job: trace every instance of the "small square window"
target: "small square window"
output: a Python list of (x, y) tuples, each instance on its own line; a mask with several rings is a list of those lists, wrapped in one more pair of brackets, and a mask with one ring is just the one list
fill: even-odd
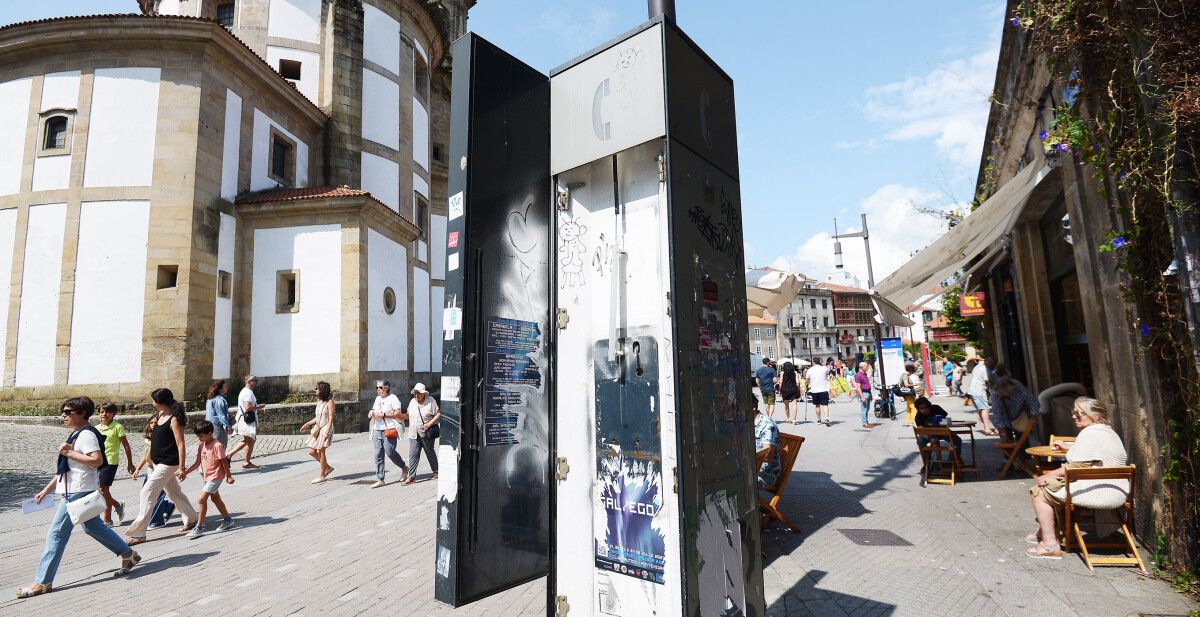
[(414, 192), (414, 200), (415, 204), (414, 213), (415, 218), (414, 223), (421, 229), (420, 238), (428, 238), (428, 204), (424, 197), (419, 194)]
[(283, 186), (289, 187), (293, 186), (296, 173), (296, 144), (274, 128), (271, 132), (270, 157), (269, 176)]
[(277, 274), (276, 299), (276, 313), (294, 313), (298, 312), (298, 295), (299, 283), (298, 270), (279, 270)]
[(159, 290), (174, 288), (177, 286), (178, 278), (178, 265), (159, 265), (157, 269), (156, 288)]
[(219, 23), (226, 28), (232, 28), (234, 23), (235, 7), (235, 2), (224, 2), (216, 6), (216, 18)]
[(302, 64), (299, 60), (281, 59), (279, 61), (278, 72), (286, 79), (296, 81), (301, 79), (302, 69)]
[(221, 298), (231, 298), (231, 281), (232, 277), (230, 272), (224, 271), (218, 271), (218, 296)]

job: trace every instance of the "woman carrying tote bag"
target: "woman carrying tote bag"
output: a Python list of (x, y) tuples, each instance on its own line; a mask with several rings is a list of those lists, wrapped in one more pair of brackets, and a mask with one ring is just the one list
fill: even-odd
[(66, 441), (60, 445), (55, 477), (35, 496), (35, 502), (40, 503), (53, 491), (62, 496), (48, 531), (46, 543), (34, 583), (16, 590), (16, 598), (26, 598), (50, 592), (54, 578), (75, 525), (82, 524), (86, 533), (122, 559), (121, 567), (114, 574), (118, 576), (126, 574), (142, 559), (119, 535), (103, 523), (99, 515), (104, 509), (104, 498), (88, 500), (98, 494), (98, 468), (104, 463), (103, 438), (88, 420), (95, 410), (94, 402), (85, 396), (66, 400), (62, 406), (63, 425), (72, 431)]

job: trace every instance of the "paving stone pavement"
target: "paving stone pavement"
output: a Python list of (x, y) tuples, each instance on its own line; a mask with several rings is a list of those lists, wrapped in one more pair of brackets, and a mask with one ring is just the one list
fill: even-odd
[[(262, 469), (236, 473), (237, 482), (221, 492), (240, 523), (236, 529), (190, 541), (180, 536), (178, 518), (138, 548), (146, 559), (129, 578), (111, 578), (117, 559), (81, 533), (72, 538), (52, 594), (24, 601), (8, 599), (9, 590), (32, 580), (51, 510), (25, 515), (10, 506), (0, 512), (0, 615), (118, 615), (181, 616), (210, 614), (263, 615), (544, 615), (545, 582), (535, 581), (454, 611), (432, 601), (435, 482), (368, 489), (374, 467), (365, 435), (342, 435), (329, 452), (336, 470), (328, 483), (311, 485), (317, 465), (301, 451), (284, 451), (261, 460)], [(913, 440), (908, 430), (889, 420), (871, 432), (858, 428), (857, 405), (842, 401), (834, 405), (832, 428), (809, 423), (782, 428), (806, 437), (782, 507), (804, 530), (792, 535), (773, 525), (764, 532), (765, 582), (769, 615), (861, 616), (946, 615), (1065, 615), (1122, 617), (1133, 614), (1185, 615), (1195, 604), (1129, 569), (1106, 569), (1090, 575), (1077, 556), (1054, 562), (1025, 559), (1022, 536), (1033, 528), (1026, 488), (1031, 482), (1014, 474), (1002, 482), (994, 478), (999, 461), (988, 443), (980, 443), (988, 473), (953, 487), (920, 487)], [(903, 547), (855, 546), (839, 529), (888, 529), (913, 544)], [(17, 475), (35, 476), (31, 467), (6, 461), (13, 449), (0, 449), (0, 485), (8, 485)], [(139, 483), (123, 478), (113, 486), (117, 497), (134, 504)], [(201, 482), (193, 476), (183, 484), (188, 495), (197, 495)]]

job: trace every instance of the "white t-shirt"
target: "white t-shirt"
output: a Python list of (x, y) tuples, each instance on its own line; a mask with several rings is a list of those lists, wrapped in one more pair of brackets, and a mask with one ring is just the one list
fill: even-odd
[(978, 363), (971, 372), (971, 381), (968, 390), (968, 394), (972, 396), (986, 396), (987, 368), (983, 363)]
[(374, 413), (372, 428), (376, 430), (385, 430), (389, 428), (395, 428), (399, 429), (401, 426), (399, 420), (395, 418), (379, 418), (381, 413), (402, 409), (401, 403), (395, 394), (390, 393), (385, 397), (377, 396), (374, 402), (372, 409)]
[(815, 364), (808, 369), (806, 376), (809, 381), (809, 387), (808, 391), (811, 393), (820, 393), (829, 391), (828, 373), (828, 367)]
[(252, 411), (257, 407), (257, 400), (253, 391), (249, 387), (244, 387), (240, 392), (238, 398), (238, 411), (237, 418), (240, 419), (245, 412), (248, 405)]
[[(73, 459), (68, 459), (69, 472), (57, 477), (56, 494), (85, 492), (98, 490), (98, 469), (84, 464)], [(82, 430), (72, 444), (74, 451), (84, 454), (89, 454), (100, 450), (100, 444), (95, 434), (90, 431)]]
[(434, 398), (426, 394), (425, 404), (418, 404), (417, 400), (414, 396), (410, 401), (406, 410), (409, 415), (409, 428), (406, 435), (411, 439), (416, 439), (418, 436), (418, 430), (422, 424), (432, 419), (438, 413), (438, 406)]
[(915, 373), (910, 373), (906, 375), (906, 379), (909, 386), (915, 387), (922, 384), (922, 381), (919, 375)]

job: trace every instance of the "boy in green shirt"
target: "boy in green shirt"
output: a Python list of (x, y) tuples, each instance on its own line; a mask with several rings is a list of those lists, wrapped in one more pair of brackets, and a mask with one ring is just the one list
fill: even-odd
[(99, 489), (106, 501), (106, 507), (103, 517), (105, 524), (113, 526), (111, 515), (115, 509), (118, 521), (123, 522), (124, 516), (124, 503), (116, 501), (110, 493), (110, 488), (115, 478), (120, 460), (120, 448), (123, 446), (126, 455), (128, 472), (132, 474), (134, 469), (131, 450), (123, 425), (115, 420), (117, 406), (112, 403), (106, 403), (100, 406), (101, 425), (97, 428), (104, 437), (104, 460), (98, 471), (98, 479)]

